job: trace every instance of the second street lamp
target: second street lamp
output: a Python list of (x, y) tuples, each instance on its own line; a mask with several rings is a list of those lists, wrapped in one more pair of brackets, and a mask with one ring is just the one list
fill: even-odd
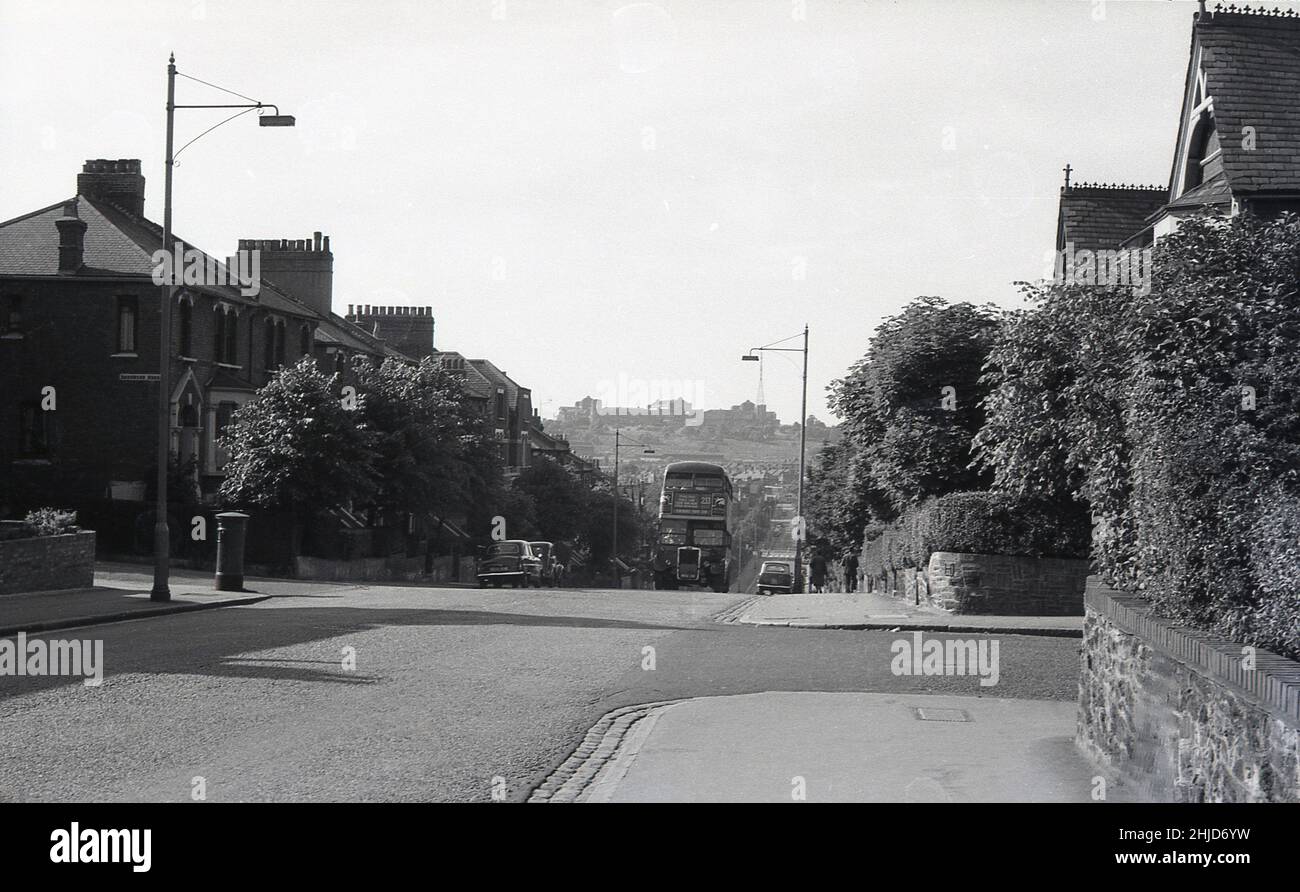
[(775, 346), (795, 339), (801, 335), (796, 335), (759, 347), (751, 348), (749, 352), (741, 357), (741, 361), (759, 361), (758, 352), (799, 352), (803, 354), (801, 412), (799, 424), (800, 434), (799, 468), (797, 486), (797, 503), (795, 523), (795, 564), (796, 584), (802, 591), (802, 552), (806, 529), (804, 518), (804, 504), (803, 500), (806, 452), (808, 347), (809, 329), (806, 323), (802, 333), (803, 347), (783, 347)]
[[(623, 576), (619, 571), (619, 449), (624, 435), (615, 427), (614, 432), (614, 546), (610, 552), (614, 566), (614, 588), (619, 589), (623, 588)], [(629, 442), (628, 446), (640, 446), (642, 455), (654, 455), (654, 450), (642, 443)]]
[[(260, 116), (260, 126), (284, 127), (296, 125), (294, 116), (280, 115), (277, 106), (254, 101), (244, 104), (211, 104), (179, 105), (175, 104), (175, 83), (178, 73), (173, 53), (169, 58), (167, 88), (163, 248), (169, 257), (174, 256), (174, 241), (172, 229), (172, 188), (175, 157), (191, 144), (223, 124), (252, 110), (273, 108), (276, 114)], [(154, 601), (170, 601), (169, 577), (170, 537), (168, 525), (168, 464), (170, 456), (170, 365), (172, 357), (172, 336), (171, 313), (179, 270), (174, 266), (164, 285), (160, 302), (158, 419), (156, 517), (154, 532), (155, 568), (150, 598)], [(177, 108), (202, 109), (230, 108), (243, 110), (211, 127), (174, 152), (174, 116)], [(185, 77), (242, 98), (248, 98), (181, 73)]]

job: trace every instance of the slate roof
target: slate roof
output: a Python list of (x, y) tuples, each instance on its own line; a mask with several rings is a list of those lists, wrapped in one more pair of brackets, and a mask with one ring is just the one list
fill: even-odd
[(495, 388), (491, 381), (476, 367), (460, 353), (453, 351), (440, 351), (436, 354), (442, 361), (442, 365), (451, 375), (459, 380), (464, 390), (473, 397), (490, 401), (495, 392)]
[[(76, 199), (78, 217), (88, 225), (84, 237), (83, 269), (79, 275), (100, 276), (149, 277), (154, 269), (151, 257), (153, 247), (147, 250), (115, 224), (105, 213), (112, 210), (110, 206), (100, 206), (83, 197)], [(59, 239), (55, 221), (63, 216), (64, 200), (43, 209), (0, 223), (0, 275), (57, 276)]]
[(495, 386), (503, 387), (506, 391), (507, 404), (514, 408), (518, 402), (520, 387), (517, 383), (488, 360), (480, 359), (468, 360), (468, 363), (478, 370), (485, 378)]
[[(1212, 99), (1216, 126), (1222, 137), (1223, 166), (1233, 193), (1300, 192), (1300, 17), (1265, 14), (1217, 11), (1197, 16), (1193, 29), (1193, 40), (1200, 43), (1208, 93)], [(1252, 150), (1241, 137), (1245, 126), (1255, 127), (1256, 141)]]
[(1230, 204), (1232, 199), (1232, 192), (1227, 179), (1226, 174), (1220, 173), (1196, 187), (1187, 191), (1177, 199), (1166, 206), (1170, 209), (1177, 209), (1189, 207), (1203, 207), (1217, 205)]
[[(114, 205), (81, 195), (0, 224), (0, 275), (58, 276), (58, 232), (54, 221), (63, 216), (66, 201), (75, 201), (78, 217), (87, 224), (83, 245), (83, 266), (77, 273), (60, 278), (119, 276), (126, 278), (150, 278), (153, 270), (152, 254), (163, 246), (162, 228), (148, 219), (137, 217)], [(410, 358), (334, 313), (322, 315), (263, 277), (258, 295), (244, 297), (236, 286), (184, 286), (234, 302), (259, 306), (271, 311), (317, 321), (316, 341), (343, 346), (368, 355), (406, 359)], [(206, 257), (212, 256), (177, 236), (176, 241), (185, 249), (197, 249)], [(214, 258), (224, 268), (224, 258)]]
[(1061, 189), (1058, 222), (1058, 250), (1071, 243), (1076, 252), (1118, 249), (1121, 243), (1142, 229), (1148, 216), (1160, 209), (1168, 199), (1168, 189), (1161, 187), (1116, 187), (1084, 184)]
[[(83, 241), (83, 266), (75, 273), (60, 278), (74, 278), (78, 276), (150, 278), (153, 270), (152, 254), (163, 247), (162, 228), (148, 220), (137, 217), (109, 203), (96, 201), (81, 195), (0, 224), (0, 275), (58, 276), (58, 232), (54, 221), (63, 216), (65, 203), (75, 202), (77, 215), (87, 226)], [(256, 297), (241, 295), (239, 288), (231, 285), (184, 286), (189, 289), (215, 295), (233, 302), (258, 305), (273, 311), (301, 317), (315, 317), (313, 310), (263, 281), (261, 291)], [(212, 256), (177, 235), (176, 240), (184, 250), (197, 249), (205, 258)], [(224, 258), (214, 258), (219, 267), (225, 268)]]

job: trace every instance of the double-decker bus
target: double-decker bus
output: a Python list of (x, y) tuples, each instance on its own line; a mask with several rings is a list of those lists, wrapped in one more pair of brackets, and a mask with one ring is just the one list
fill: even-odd
[(682, 586), (708, 587), (717, 592), (726, 592), (730, 584), (731, 566), (730, 556), (731, 536), (727, 528), (728, 515), (732, 499), (732, 484), (721, 466), (696, 460), (670, 463), (665, 469), (655, 544), (652, 557), (655, 587), (659, 589), (676, 589)]

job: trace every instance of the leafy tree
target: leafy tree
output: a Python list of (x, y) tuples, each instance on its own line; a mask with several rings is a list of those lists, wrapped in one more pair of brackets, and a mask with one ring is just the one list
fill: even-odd
[(825, 445), (807, 470), (805, 497), (810, 534), (824, 537), (836, 555), (848, 548), (856, 548), (861, 545), (865, 528), (873, 515), (872, 506), (881, 503), (880, 494), (871, 490), (870, 477), (861, 453), (849, 439)]
[(323, 508), (370, 496), (374, 492), (372, 446), (349, 410), (344, 409), (338, 393), (338, 376), (324, 376), (310, 357), (282, 371), (234, 413), (218, 444), (230, 453), (219, 495), (228, 503), (306, 511)]
[[(609, 561), (611, 557), (614, 519), (614, 494), (598, 490), (590, 493), (585, 524), (581, 539), (583, 543), (590, 551), (593, 560), (598, 563)], [(637, 555), (641, 540), (641, 520), (636, 508), (628, 499), (620, 498), (618, 517), (618, 554), (625, 558)]]
[(359, 400), (354, 419), (364, 431), (371, 452), (375, 476), (373, 502), (384, 507), (415, 513), (445, 513), (467, 504), (473, 491), (470, 449), (477, 430), (461, 386), (428, 357), (416, 366), (389, 358), (379, 365), (363, 360), (355, 364)]
[(542, 458), (523, 471), (514, 482), (514, 487), (530, 496), (535, 506), (536, 522), (541, 538), (555, 542), (575, 538), (586, 525), (590, 495), (587, 489), (557, 462), (548, 458)]
[(982, 402), (987, 392), (979, 374), (1000, 321), (991, 308), (964, 303), (949, 304), (937, 297), (920, 297), (880, 325), (871, 340), (866, 355), (830, 387), (830, 407), (843, 418), (845, 435), (857, 457), (847, 466), (854, 470), (856, 495), (850, 517), (865, 515), (886, 522), (927, 497), (954, 491), (986, 488), (990, 476), (971, 466), (971, 441), (984, 422)]

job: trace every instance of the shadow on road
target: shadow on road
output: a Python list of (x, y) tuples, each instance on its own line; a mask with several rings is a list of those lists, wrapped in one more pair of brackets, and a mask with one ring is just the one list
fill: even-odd
[[(342, 669), (341, 661), (267, 657), (257, 652), (336, 638), (386, 627), (510, 626), (624, 630), (725, 632), (728, 628), (707, 623), (666, 624), (590, 617), (421, 608), (255, 606), (226, 608), (28, 635), (29, 650), (32, 641), (103, 641), (104, 680), (121, 673), (184, 674), (358, 685), (373, 684), (381, 679)], [(58, 687), (84, 684), (84, 675), (5, 675), (0, 675), (0, 701)], [(147, 653), (132, 643), (148, 641)], [(310, 669), (307, 664), (318, 664), (332, 668)]]

